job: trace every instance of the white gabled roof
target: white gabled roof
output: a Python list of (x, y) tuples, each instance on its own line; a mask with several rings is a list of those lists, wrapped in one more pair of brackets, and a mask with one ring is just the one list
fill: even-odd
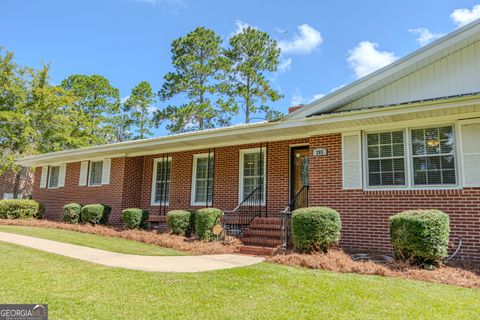
[(358, 99), (395, 81), (424, 67), (472, 43), (480, 40), (480, 19), (478, 19), (460, 28), (398, 60), (362, 78), (319, 99), (288, 115), (285, 119), (296, 119), (324, 113), (329, 113), (334, 111), (349, 103)]

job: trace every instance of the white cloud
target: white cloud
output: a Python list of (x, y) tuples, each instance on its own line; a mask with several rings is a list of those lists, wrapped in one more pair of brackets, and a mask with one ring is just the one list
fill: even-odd
[(312, 102), (321, 98), (325, 96), (325, 94), (319, 93), (316, 94), (309, 98), (305, 98), (301, 93), (299, 88), (297, 86), (294, 91), (292, 95), (291, 102), (291, 106), (295, 106), (303, 104)]
[(416, 41), (420, 46), (424, 46), (437, 39), (443, 36), (445, 34), (439, 33), (435, 33), (426, 28), (417, 28), (413, 29), (409, 29), (408, 31), (417, 37)]
[(367, 41), (361, 41), (356, 47), (352, 49), (348, 52), (347, 61), (349, 65), (354, 71), (357, 78), (360, 78), (376, 70), (389, 64), (398, 59), (392, 52), (385, 51), (381, 51), (377, 48), (379, 47), (378, 43)]
[(307, 24), (304, 24), (297, 27), (299, 32), (295, 34), (293, 39), (289, 40), (282, 40), (278, 42), (279, 46), (284, 54), (308, 54), (317, 48), (323, 41), (323, 39), (320, 32), (315, 29)]
[(475, 20), (480, 18), (480, 4), (474, 6), (471, 10), (465, 8), (459, 9), (454, 10), (450, 16), (450, 17), (455, 24), (459, 27), (463, 26)]
[(122, 104), (126, 102), (130, 96), (128, 96), (121, 98), (120, 101)]
[(289, 71), (291, 68), (292, 60), (291, 58), (287, 58), (285, 59), (281, 59), (278, 66), (277, 72), (282, 73)]
[(230, 35), (230, 37), (232, 37), (240, 33), (245, 29), (249, 27), (256, 29), (258, 29), (258, 27), (254, 26), (242, 21), (237, 19), (235, 22), (236, 29)]

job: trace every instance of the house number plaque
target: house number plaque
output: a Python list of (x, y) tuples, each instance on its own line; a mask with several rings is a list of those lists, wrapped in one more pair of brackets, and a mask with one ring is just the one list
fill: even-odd
[(313, 156), (326, 156), (328, 153), (327, 149), (325, 148), (318, 148), (313, 150)]

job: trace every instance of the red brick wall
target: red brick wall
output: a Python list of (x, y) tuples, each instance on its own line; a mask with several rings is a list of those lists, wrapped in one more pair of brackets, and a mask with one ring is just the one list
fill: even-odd
[(67, 164), (65, 182), (65, 187), (55, 189), (39, 188), (42, 167), (38, 167), (35, 173), (35, 181), (33, 193), (33, 199), (42, 202), (45, 206), (47, 218), (57, 220), (61, 220), (63, 216), (62, 208), (65, 204), (73, 202), (84, 204), (89, 204), (100, 203), (110, 205), (112, 209), (110, 221), (115, 224), (120, 223), (120, 216), (123, 205), (123, 197), (125, 172), (134, 172), (133, 169), (126, 170), (126, 164), (133, 164), (134, 161), (128, 160), (124, 158), (114, 158), (111, 163), (111, 173), (110, 184), (99, 186), (79, 186), (80, 164), (79, 162)]
[(339, 211), (342, 221), (341, 244), (346, 247), (365, 249), (372, 249), (390, 252), (388, 217), (403, 210), (423, 208), (436, 208), (449, 214), (451, 221), (451, 234), (463, 238), (462, 256), (480, 260), (480, 189), (448, 190), (375, 191), (351, 190), (342, 190), (341, 134), (315, 137), (310, 139), (310, 150), (321, 147), (327, 147), (329, 156), (321, 157), (311, 157), (310, 166), (310, 186), (309, 195), (310, 205), (329, 206)]
[[(388, 217), (395, 213), (408, 209), (423, 208), (436, 208), (444, 211), (451, 216), (452, 235), (463, 236), (462, 256), (480, 260), (480, 189), (449, 190), (381, 191), (342, 190), (341, 134), (333, 134), (297, 140), (268, 143), (268, 196), (267, 203), (269, 216), (276, 215), (287, 206), (289, 199), (289, 146), (308, 143), (311, 150), (321, 147), (328, 149), (328, 155), (310, 158), (310, 205), (329, 206), (339, 210), (342, 220), (342, 231), (341, 244), (346, 247), (390, 251), (388, 232)], [(103, 203), (113, 206), (111, 223), (120, 224), (120, 213), (123, 208), (137, 206), (149, 210), (151, 214), (159, 214), (159, 207), (150, 205), (153, 159), (163, 157), (159, 154), (142, 157), (113, 159), (110, 185), (98, 187), (79, 187), (78, 182), (80, 163), (68, 163), (65, 187), (53, 190), (37, 188), (40, 180), (41, 168), (37, 170), (33, 197), (46, 205), (48, 218), (60, 219), (63, 205), (70, 202), (89, 203)], [(238, 203), (239, 169), (239, 150), (260, 146), (256, 144), (215, 148), (214, 201), (212, 206), (231, 211)], [(172, 157), (170, 203), (166, 210), (190, 208), (193, 155), (197, 153), (207, 153), (208, 149), (168, 154)]]

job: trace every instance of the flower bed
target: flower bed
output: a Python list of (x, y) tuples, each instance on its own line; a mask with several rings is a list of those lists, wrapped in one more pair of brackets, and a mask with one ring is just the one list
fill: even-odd
[(241, 244), (239, 240), (230, 237), (226, 243), (201, 241), (189, 241), (186, 237), (167, 234), (159, 234), (151, 231), (137, 230), (129, 230), (117, 229), (110, 227), (97, 225), (77, 224), (70, 224), (45, 220), (28, 219), (22, 220), (0, 219), (0, 224), (9, 225), (27, 226), (47, 228), (55, 228), (100, 235), (115, 237), (142, 242), (168, 248), (189, 252), (196, 254), (219, 254), (234, 253), (238, 252)]

